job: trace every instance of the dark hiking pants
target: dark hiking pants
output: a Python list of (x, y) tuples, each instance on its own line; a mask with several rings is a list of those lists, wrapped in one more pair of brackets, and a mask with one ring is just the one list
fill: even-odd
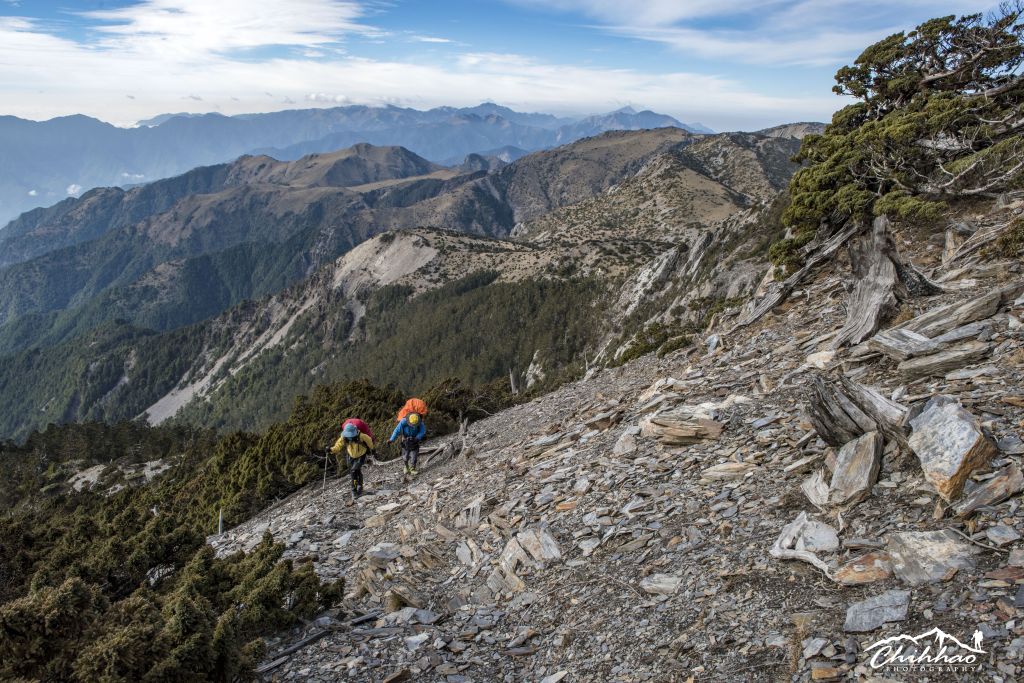
[(403, 439), (401, 447), (402, 451), (403, 462), (408, 466), (415, 469), (417, 464), (420, 445), (420, 441), (413, 437), (408, 437)]
[(366, 455), (356, 458), (346, 456), (347, 462), (351, 477), (353, 491), (360, 494), (363, 490), (363, 478), (362, 467), (366, 459)]

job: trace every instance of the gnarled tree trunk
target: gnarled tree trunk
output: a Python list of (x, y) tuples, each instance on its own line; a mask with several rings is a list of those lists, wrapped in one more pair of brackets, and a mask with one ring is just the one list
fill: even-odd
[(896, 311), (900, 303), (914, 296), (937, 293), (942, 290), (909, 264), (903, 262), (898, 253), (889, 231), (889, 222), (883, 215), (874, 220), (870, 232), (852, 241), (848, 247), (852, 273), (855, 284), (849, 298), (846, 323), (833, 341), (832, 348), (839, 348), (848, 344), (858, 344), (873, 335), (879, 328), (882, 322)]

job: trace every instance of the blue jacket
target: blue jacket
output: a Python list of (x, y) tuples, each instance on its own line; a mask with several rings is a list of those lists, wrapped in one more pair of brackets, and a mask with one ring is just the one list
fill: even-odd
[(426, 433), (425, 421), (421, 418), (419, 425), (415, 426), (409, 424), (407, 418), (403, 418), (398, 424), (390, 437), (389, 442), (394, 440), (400, 436), (405, 437), (414, 437), (421, 440), (425, 437)]

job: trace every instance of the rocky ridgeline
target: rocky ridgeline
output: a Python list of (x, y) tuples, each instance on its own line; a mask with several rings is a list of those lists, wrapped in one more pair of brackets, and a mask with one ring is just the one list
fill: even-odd
[(287, 557), (312, 559), (320, 576), (347, 581), (345, 605), (271, 644), (260, 673), (270, 680), (449, 681), (886, 680), (864, 649), (887, 636), (922, 634), (936, 627), (966, 642), (979, 630), (985, 652), (976, 671), (941, 674), (948, 679), (1012, 681), (1024, 672), (1024, 509), (1021, 505), (1024, 410), (1024, 282), (1019, 262), (997, 262), (960, 243), (927, 274), (939, 293), (915, 298), (897, 323), (861, 334), (862, 342), (842, 345), (857, 307), (846, 303), (848, 269), (834, 260), (789, 286), (788, 298), (757, 321), (725, 319), (703, 347), (603, 371), (470, 426), (468, 433), (436, 440), (415, 482), (404, 482), (393, 463), (367, 468), (369, 494), (350, 507), (345, 479), (310, 486), (250, 521), (208, 541), (222, 554), (253, 546), (266, 531), (288, 544)]

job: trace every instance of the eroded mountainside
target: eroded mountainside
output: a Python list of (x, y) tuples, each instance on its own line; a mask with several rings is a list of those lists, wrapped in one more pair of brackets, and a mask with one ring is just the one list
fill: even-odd
[(0, 344), (6, 351), (63, 340), (116, 318), (161, 331), (198, 321), (244, 299), (270, 294), (306, 276), (370, 236), (389, 229), (434, 226), (475, 234), (502, 237), (520, 221), (592, 196), (635, 172), (646, 160), (672, 146), (691, 143), (694, 138), (678, 128), (655, 131), (611, 134), (524, 158), (492, 174), (446, 172), (403, 149), (360, 145), (345, 151), (281, 163), (266, 157), (245, 157), (227, 166), (204, 169), (134, 190), (98, 189), (77, 200), (28, 214), (13, 225), (7, 267), (0, 270)]
[[(631, 133), (613, 133), (521, 159), (494, 172), (459, 176), (400, 150), (365, 146), (290, 162), (246, 157), (220, 171), (218, 191), (188, 195), (141, 221), (117, 227), (117, 215), (137, 215), (145, 189), (111, 192), (120, 204), (115, 210), (87, 195), (70, 214), (46, 216), (25, 237), (39, 240), (81, 212), (97, 211), (111, 226), (101, 237), (0, 271), (36, 296), (50, 286), (22, 277), (28, 272), (66, 287), (73, 278), (61, 267), (69, 251), (116, 255), (117, 267), (132, 257), (114, 244), (138, 237), (137, 263), (151, 263), (156, 252), (213, 250), (198, 257), (168, 260), (134, 277), (131, 263), (112, 276), (130, 282), (87, 297), (111, 271), (84, 269), (83, 303), (54, 313), (21, 315), (2, 328), (11, 360), (7, 376), (32, 373), (40, 391), (0, 397), (9, 408), (6, 428), (19, 436), (35, 425), (80, 418), (124, 419), (144, 414), (157, 423), (188, 407), (183, 416), (210, 425), (253, 427), (284, 416), (294, 396), (317, 383), (361, 376), (418, 388), (452, 375), (484, 383), (512, 373), (523, 386), (562, 376), (610, 353), (620, 355), (635, 335), (623, 331), (665, 311), (639, 306), (640, 300), (697, 291), (674, 275), (685, 269), (709, 306), (732, 277), (712, 256), (739, 261), (736, 272), (746, 272), (743, 253), (763, 260), (770, 236), (747, 228), (760, 220), (796, 166), (788, 160), (799, 144), (795, 139), (736, 134), (701, 137), (670, 128)], [(284, 281), (281, 263), (312, 270), (310, 276), (275, 295), (238, 305), (206, 321), (187, 325)], [(418, 344), (418, 335), (444, 332), (447, 318), (464, 321), (453, 343)], [(559, 343), (557, 326), (534, 314), (540, 299), (575, 332)], [(689, 298), (679, 304), (685, 315), (669, 315), (675, 328), (700, 321), (703, 311), (687, 308)], [(486, 357), (472, 367), (457, 359), (468, 349), (483, 347)], [(725, 287), (733, 298), (753, 288), (751, 276)], [(238, 206), (242, 195), (259, 207), (258, 221)], [(244, 243), (216, 251), (230, 236), (233, 223)], [(388, 360), (370, 353), (386, 340), (394, 348)], [(518, 304), (498, 307), (485, 301), (492, 294)], [(350, 251), (352, 245), (388, 227), (402, 230), (377, 234)], [(25, 308), (32, 300), (16, 297), (9, 303)], [(497, 334), (511, 326), (523, 337)], [(289, 225), (306, 226), (288, 237)]]

